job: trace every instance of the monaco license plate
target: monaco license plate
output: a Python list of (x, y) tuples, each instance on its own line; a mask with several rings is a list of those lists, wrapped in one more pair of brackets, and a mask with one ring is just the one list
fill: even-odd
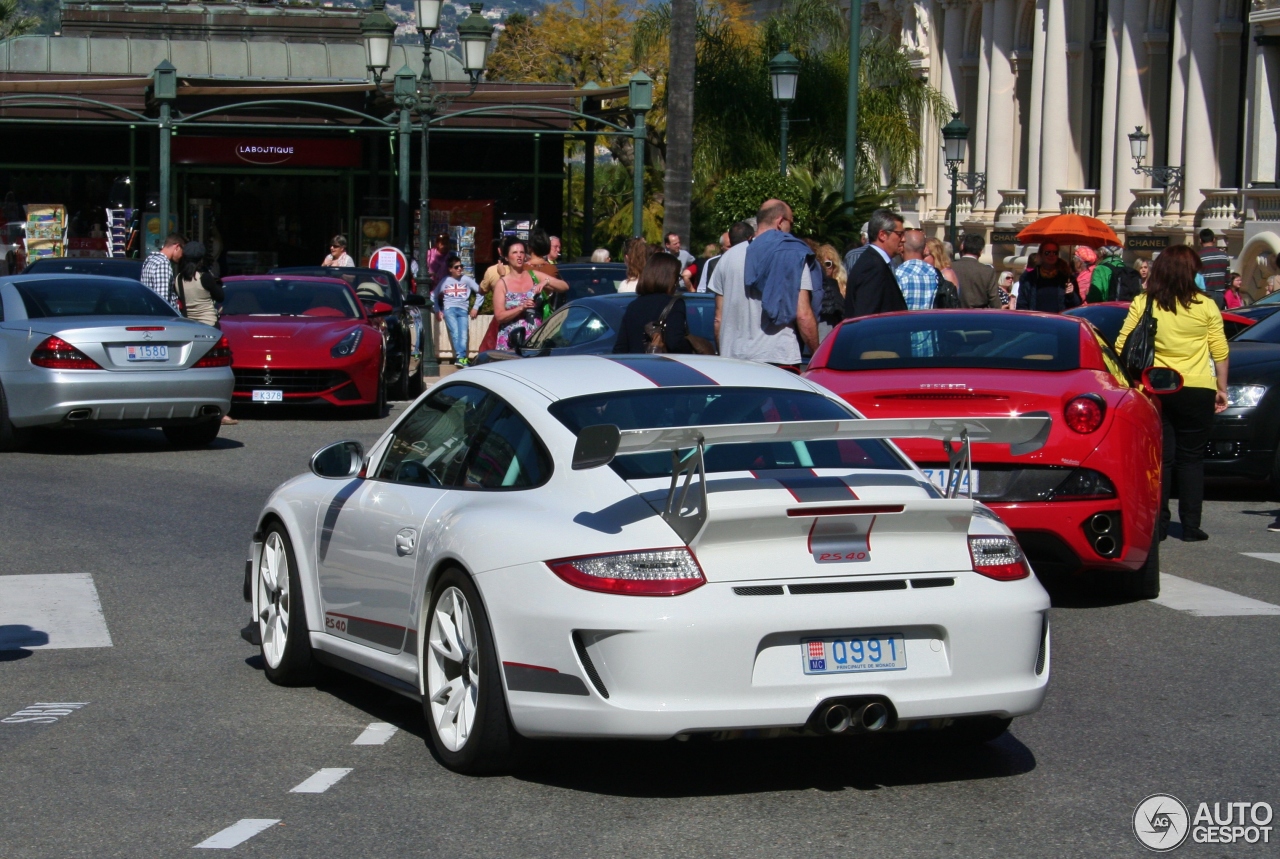
[(252, 391), (252, 402), (283, 402), (283, 390), (269, 390), (257, 389)]
[[(945, 494), (947, 488), (946, 484), (948, 473), (947, 468), (936, 469), (924, 468), (922, 470), (931, 483)], [(972, 488), (970, 484), (967, 473), (962, 473), (960, 481), (960, 492), (966, 495), (979, 492), (979, 471), (975, 468), (972, 473)]]
[(146, 344), (148, 345), (126, 346), (126, 357), (128, 362), (163, 362), (168, 361), (169, 357), (167, 345), (160, 345)]
[(805, 674), (824, 674), (903, 670), (907, 667), (904, 636), (900, 633), (877, 633), (828, 638), (802, 640), (803, 669)]

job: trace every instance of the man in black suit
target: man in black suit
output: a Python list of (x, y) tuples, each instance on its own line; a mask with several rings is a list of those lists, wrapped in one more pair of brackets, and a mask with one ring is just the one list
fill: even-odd
[(904, 234), (903, 217), (888, 208), (874, 211), (868, 223), (869, 244), (865, 252), (860, 254), (848, 276), (846, 289), (844, 315), (849, 318), (894, 311), (906, 311), (908, 307), (899, 287), (890, 262), (900, 250)]

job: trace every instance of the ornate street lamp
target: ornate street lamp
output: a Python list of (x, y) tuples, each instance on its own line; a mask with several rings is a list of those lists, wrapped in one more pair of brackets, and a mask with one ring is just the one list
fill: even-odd
[(1143, 162), (1146, 160), (1150, 135), (1144, 131), (1142, 126), (1136, 126), (1135, 131), (1128, 135), (1133, 159), (1135, 163), (1134, 172), (1140, 175), (1146, 175), (1151, 177), (1155, 185), (1165, 188), (1174, 197), (1180, 192), (1183, 178), (1183, 168), (1179, 166), (1144, 166)]
[(365, 45), (367, 69), (372, 73), (375, 83), (380, 84), (382, 75), (389, 68), (389, 55), (396, 28), (395, 23), (384, 11), (385, 0), (374, 0), (370, 10), (365, 16), (361, 25), (361, 35)]
[(424, 62), (421, 80), (431, 81), (430, 60), (431, 44), (434, 34), (439, 28), (440, 13), (443, 4), (442, 0), (415, 0), (414, 6), (415, 10), (416, 27), (423, 39)]
[(459, 38), (462, 44), (463, 58), (463, 67), (475, 85), (486, 68), (488, 51), (494, 29), (493, 25), (481, 14), (483, 3), (470, 3), (471, 14), (458, 25)]
[(947, 168), (951, 178), (951, 205), (949, 239), (953, 249), (957, 247), (957, 194), (960, 169), (966, 158), (967, 140), (970, 129), (960, 118), (960, 113), (954, 112), (950, 122), (940, 130), (944, 141), (944, 155)]
[(769, 61), (769, 71), (771, 79), (773, 96), (780, 106), (781, 114), (780, 145), (780, 174), (785, 177), (788, 171), (787, 166), (788, 135), (789, 129), (789, 109), (795, 98), (800, 68), (800, 61), (788, 51), (788, 45), (783, 44), (779, 53)]

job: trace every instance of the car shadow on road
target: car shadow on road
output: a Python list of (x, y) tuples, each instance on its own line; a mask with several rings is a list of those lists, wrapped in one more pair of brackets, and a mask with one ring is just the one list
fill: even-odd
[(373, 418), (365, 407), (342, 408), (334, 406), (285, 404), (281, 405), (261, 405), (237, 404), (232, 406), (230, 413), (231, 417), (244, 421), (321, 421), (338, 423), (381, 420), (393, 413), (391, 408), (385, 409), (381, 418)]
[[(179, 451), (165, 437), (160, 429), (105, 430), (85, 429), (49, 429), (32, 433), (29, 441), (20, 452), (30, 454), (69, 456), (80, 456), (129, 453), (152, 453), (160, 451)], [(182, 452), (195, 453), (211, 450), (228, 450), (244, 447), (243, 442), (223, 436), (217, 438), (207, 447), (182, 449)]]
[(549, 741), (526, 744), (515, 778), (567, 789), (617, 796), (663, 798), (809, 790), (834, 791), (848, 790), (873, 791), (885, 787), (1012, 777), (1025, 774), (1036, 768), (1035, 756), (1013, 733), (979, 746), (952, 746), (938, 736), (915, 733), (894, 735), (843, 737), (807, 737), (676, 742), (610, 741), (583, 742)]

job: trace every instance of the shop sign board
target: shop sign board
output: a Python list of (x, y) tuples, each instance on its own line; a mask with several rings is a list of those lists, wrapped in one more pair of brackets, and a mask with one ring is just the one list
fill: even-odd
[(368, 267), (392, 273), (398, 281), (404, 281), (408, 271), (408, 263), (405, 256), (399, 249), (392, 246), (375, 249), (369, 258)]
[(359, 140), (310, 138), (261, 138), (177, 136), (172, 139), (171, 158), (176, 165), (210, 165), (306, 167), (359, 167), (362, 162), (362, 147)]
[(990, 244), (1018, 244), (1017, 236), (1019, 231), (1013, 230), (996, 230), (991, 233), (990, 240)]
[(1158, 251), (1163, 250), (1169, 246), (1171, 238), (1169, 235), (1128, 235), (1125, 239), (1125, 249), (1132, 251)]

